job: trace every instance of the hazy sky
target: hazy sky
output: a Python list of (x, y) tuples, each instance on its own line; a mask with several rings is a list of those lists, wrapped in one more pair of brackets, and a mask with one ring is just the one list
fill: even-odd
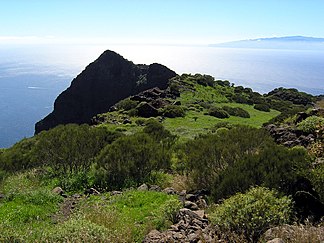
[(215, 43), (232, 40), (266, 37), (296, 35), (324, 37), (324, 0), (0, 0), (0, 43), (39, 43), (43, 42), (56, 43), (60, 42), (65, 43), (129, 43), (190, 44), (204, 44)]

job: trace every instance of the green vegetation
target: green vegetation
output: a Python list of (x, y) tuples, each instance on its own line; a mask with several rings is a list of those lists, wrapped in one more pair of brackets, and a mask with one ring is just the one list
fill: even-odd
[(239, 234), (243, 234), (248, 242), (257, 242), (258, 239), (269, 227), (289, 223), (292, 217), (293, 212), (293, 203), (291, 199), (285, 196), (284, 197), (280, 197), (277, 192), (261, 187), (255, 187), (257, 188), (252, 188), (244, 194), (239, 193), (227, 199), (213, 210), (212, 211), (210, 217), (212, 223), (218, 226), (225, 231), (233, 231)]
[[(323, 115), (312, 113), (310, 107), (315, 98), (292, 89), (276, 89), (265, 96), (241, 86), (235, 86), (228, 81), (216, 80), (208, 75), (194, 74), (183, 74), (172, 79), (167, 90), (159, 96), (158, 92), (151, 97), (144, 97), (145, 102), (140, 103), (128, 98), (117, 103), (115, 111), (97, 115), (94, 119), (95, 125), (62, 125), (19, 142), (10, 148), (0, 150), (0, 242), (140, 242), (151, 229), (165, 230), (177, 221), (177, 214), (183, 203), (175, 196), (153, 191), (138, 191), (133, 189), (144, 183), (164, 188), (172, 186), (178, 190), (201, 190), (209, 192), (207, 200), (209, 204), (220, 203), (208, 208), (213, 223), (224, 232), (230, 232), (255, 243), (267, 228), (302, 219), (302, 210), (295, 197), (299, 181), (306, 181), (311, 189), (302, 188), (317, 200), (324, 202), (323, 186), (324, 128)], [(277, 144), (262, 126), (268, 123), (284, 124), (305, 137), (311, 133), (308, 146), (288, 148)], [(52, 193), (52, 189), (58, 186), (62, 187), (66, 198)], [(100, 196), (85, 196), (84, 191), (100, 190)], [(300, 110), (308, 118), (298, 119)], [(139, 117), (139, 108), (146, 105), (141, 112), (146, 117)], [(118, 192), (112, 194), (112, 190), (122, 190), (122, 195)], [(82, 196), (72, 197), (76, 192)]]

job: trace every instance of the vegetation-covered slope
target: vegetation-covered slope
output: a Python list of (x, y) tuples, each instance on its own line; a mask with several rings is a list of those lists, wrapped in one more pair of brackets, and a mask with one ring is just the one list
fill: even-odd
[[(324, 120), (321, 100), (296, 90), (279, 88), (265, 95), (258, 94), (250, 89), (234, 85), (227, 81), (215, 80), (211, 76), (198, 74), (194, 75), (185, 74), (171, 78), (166, 89), (152, 88), (119, 101), (106, 113), (98, 114), (92, 119), (92, 126), (71, 124), (61, 125), (21, 141), (10, 148), (0, 150), (0, 241), (47, 242), (143, 242), (154, 242), (153, 238), (183, 242), (195, 239), (210, 242), (217, 240), (240, 242), (256, 242), (262, 239), (262, 234), (269, 228), (288, 223), (304, 223), (307, 219), (316, 226), (324, 214), (323, 164)], [(191, 231), (194, 226), (201, 234)], [(203, 210), (210, 212), (209, 219)], [(320, 240), (317, 234), (313, 239)]]

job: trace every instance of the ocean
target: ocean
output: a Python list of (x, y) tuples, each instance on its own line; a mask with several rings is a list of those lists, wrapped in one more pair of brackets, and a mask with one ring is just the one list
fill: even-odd
[(161, 63), (180, 74), (185, 73), (200, 73), (212, 75), (217, 79), (228, 80), (238, 85), (242, 85), (264, 94), (277, 87), (295, 88), (315, 95), (324, 94), (324, 50), (243, 49), (200, 46), (123, 45), (89, 45), (83, 46), (73, 45), (41, 46), (29, 45), (27, 46), (0, 46), (0, 147), (8, 147), (25, 137), (31, 137), (34, 132), (34, 124), (52, 111), (55, 98), (70, 85), (73, 78), (85, 68), (88, 64), (96, 59), (104, 50), (109, 49), (114, 51), (137, 64)]

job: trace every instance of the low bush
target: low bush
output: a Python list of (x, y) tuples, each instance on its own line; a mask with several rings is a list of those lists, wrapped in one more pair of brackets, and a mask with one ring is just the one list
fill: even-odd
[(185, 109), (181, 106), (173, 105), (169, 105), (167, 106), (163, 109), (162, 114), (166, 117), (171, 118), (180, 117), (184, 117), (185, 115)]
[(289, 149), (285, 147), (277, 145), (273, 143), (269, 143), (266, 147), (264, 147), (256, 153), (248, 155), (242, 155), (233, 165), (228, 167), (222, 172), (214, 183), (214, 187), (212, 191), (213, 197), (217, 200), (230, 196), (238, 192), (243, 192), (252, 186), (263, 185), (270, 188), (274, 188), (289, 195), (294, 193), (296, 181), (302, 177), (309, 168), (310, 164), (307, 155), (306, 150), (302, 148), (295, 148)]
[(229, 130), (225, 130), (216, 134), (202, 135), (186, 143), (182, 148), (181, 158), (185, 166), (183, 166), (190, 175), (196, 187), (209, 189), (211, 191), (215, 191), (215, 183), (219, 175), (219, 173), (235, 163), (245, 155), (255, 154), (273, 142), (271, 138), (265, 130), (242, 126), (238, 126)]
[(299, 129), (306, 133), (314, 133), (318, 127), (319, 128), (320, 126), (324, 126), (324, 118), (316, 116), (311, 116), (309, 117), (297, 124), (298, 129)]
[(98, 167), (95, 184), (96, 184), (103, 188), (107, 187), (110, 189), (117, 189), (142, 183), (150, 176), (151, 172), (170, 168), (171, 152), (170, 154), (167, 146), (162, 146), (160, 142), (156, 140), (151, 136), (146, 133), (138, 133), (133, 135), (122, 137), (115, 141), (111, 144), (106, 146), (100, 153), (96, 160), (98, 165)]
[(138, 102), (133, 100), (131, 100), (128, 98), (123, 100), (122, 100), (117, 103), (116, 106), (118, 109), (122, 109), (126, 111), (128, 111), (135, 108), (138, 104)]
[(259, 238), (268, 228), (284, 224), (289, 222), (292, 216), (292, 200), (285, 196), (280, 198), (277, 192), (263, 187), (257, 187), (251, 189), (244, 194), (239, 193), (223, 201), (223, 203), (216, 207), (212, 213), (210, 213), (210, 219), (213, 224), (218, 226), (225, 231), (233, 231), (238, 234), (244, 234), (246, 238), (249, 242), (256, 242)]
[(223, 119), (224, 118), (229, 118), (230, 115), (223, 109), (218, 107), (212, 107), (208, 110), (208, 114), (211, 116), (212, 116)]
[(254, 107), (254, 109), (261, 111), (268, 112), (270, 112), (270, 107), (268, 105), (264, 104), (255, 104)]
[(229, 115), (234, 116), (236, 116), (244, 118), (250, 118), (250, 114), (245, 110), (244, 109), (239, 107), (235, 107), (223, 106), (222, 109), (226, 111)]

